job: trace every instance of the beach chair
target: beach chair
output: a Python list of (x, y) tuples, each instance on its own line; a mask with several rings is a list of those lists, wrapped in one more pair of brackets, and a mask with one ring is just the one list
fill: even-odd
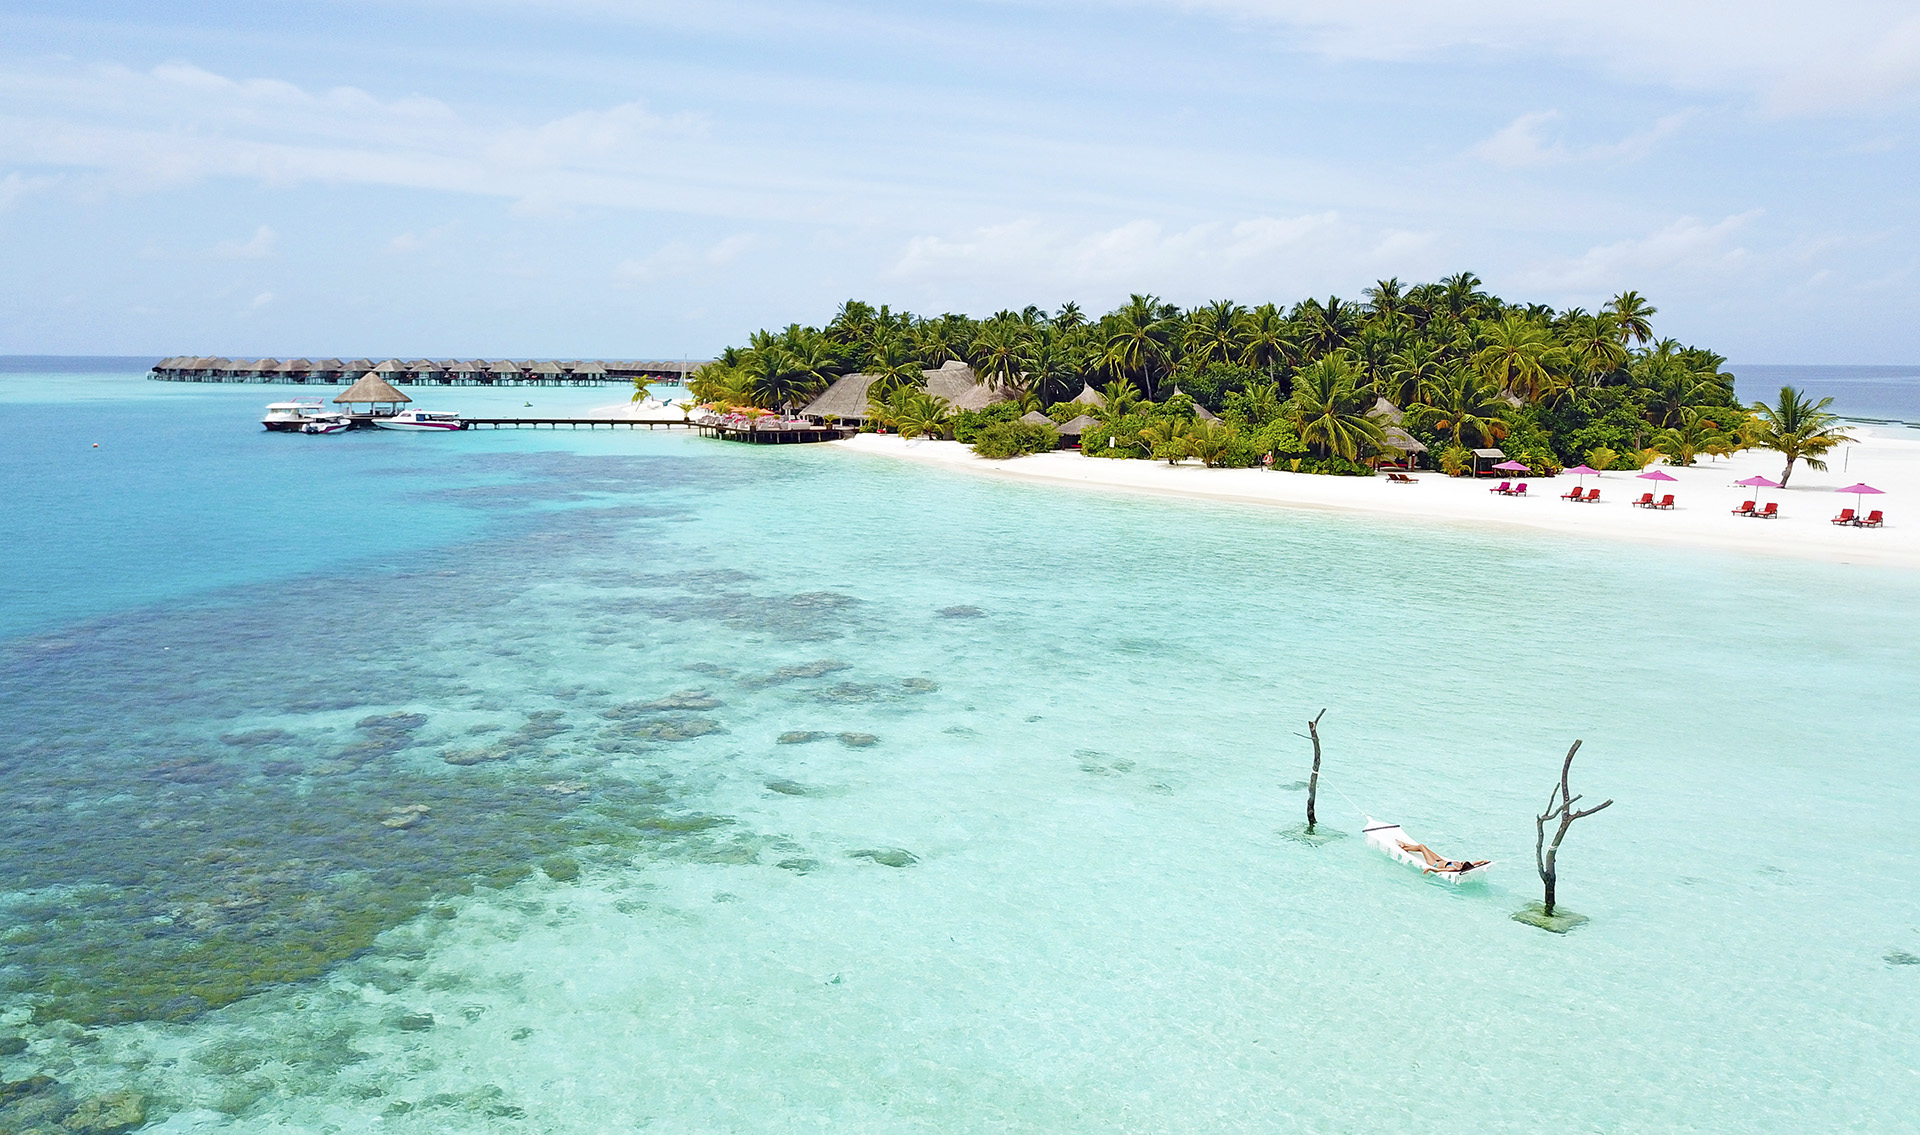
[(1404, 473), (1394, 472), (1388, 472), (1387, 477), (1388, 483), (1401, 484), (1412, 484), (1417, 483), (1417, 479), (1410, 476)]
[(1750, 514), (1758, 518), (1778, 518), (1778, 502), (1769, 502), (1763, 510)]
[(1589, 491), (1585, 499), (1585, 503), (1597, 503), (1600, 498), (1600, 491), (1597, 487)]
[(1855, 522), (1857, 526), (1868, 527), (1881, 527), (1885, 523), (1882, 510), (1871, 510), (1864, 519)]
[(1738, 508), (1731, 510), (1734, 515), (1753, 515), (1756, 507), (1756, 502), (1751, 500), (1746, 501)]
[(1511, 482), (1507, 481), (1502, 481), (1498, 486), (1489, 490), (1491, 492), (1505, 494), (1509, 492)]
[(1675, 496), (1672, 494), (1664, 494), (1659, 502), (1652, 507), (1664, 510), (1672, 510), (1675, 506)]
[(1527, 492), (1527, 483), (1523, 482), (1517, 485), (1512, 491), (1510, 495), (1515, 495), (1524, 496)]
[(1561, 495), (1561, 499), (1566, 500), (1578, 501), (1583, 499), (1583, 489), (1576, 487), (1568, 493)]
[(1832, 518), (1831, 523), (1837, 525), (1856, 524), (1854, 508), (1844, 508), (1837, 517)]
[(1654, 499), (1652, 492), (1646, 492), (1637, 500), (1630, 502), (1634, 507), (1653, 507)]

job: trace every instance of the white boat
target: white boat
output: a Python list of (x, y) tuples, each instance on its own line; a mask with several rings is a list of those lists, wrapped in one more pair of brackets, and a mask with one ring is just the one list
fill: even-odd
[(1425, 874), (1454, 885), (1466, 880), (1483, 878), (1494, 861), (1448, 860), (1434, 853), (1424, 845), (1406, 833), (1400, 825), (1376, 820), (1368, 816), (1362, 831), (1367, 843), (1399, 862), (1418, 868)]
[(300, 432), (310, 434), (331, 434), (347, 430), (351, 424), (350, 419), (345, 414), (333, 414), (306, 422), (300, 428)]
[(261, 423), (267, 430), (278, 432), (309, 432), (304, 427), (313, 422), (337, 420), (345, 424), (348, 420), (344, 414), (329, 409), (322, 400), (315, 398), (272, 403), (267, 406), (267, 412)]
[(418, 431), (459, 430), (463, 428), (463, 421), (458, 413), (437, 412), (414, 409), (408, 409), (391, 416), (373, 419), (376, 425), (384, 429)]

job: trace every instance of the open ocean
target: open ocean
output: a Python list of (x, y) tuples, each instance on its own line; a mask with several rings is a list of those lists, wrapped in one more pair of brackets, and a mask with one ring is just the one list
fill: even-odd
[[(1909, 1132), (1920, 1109), (1920, 895), (1908, 833), (1920, 808), (1920, 580), (1907, 572), (1017, 484), (809, 446), (764, 448), (648, 431), (266, 434), (260, 409), (296, 388), (148, 383), (133, 365), (14, 363), (0, 380), (0, 1081), (54, 1080), (0, 1103), (0, 1129), (28, 1126), (26, 1107), (144, 1106), (147, 1132), (350, 1132), (1583, 1131)], [(1534, 897), (1534, 819), (1575, 737), (1574, 789), (1615, 806), (1575, 825), (1561, 856), (1561, 902), (1592, 921), (1560, 937), (1509, 918)], [(1451, 889), (1386, 860), (1358, 839), (1362, 811), (1396, 820), (1444, 853), (1498, 859), (1490, 882)], [(624, 399), (614, 388), (413, 391), (427, 409), (554, 412)], [(1350, 838), (1301, 843), (1308, 719), (1326, 707), (1322, 819)]]

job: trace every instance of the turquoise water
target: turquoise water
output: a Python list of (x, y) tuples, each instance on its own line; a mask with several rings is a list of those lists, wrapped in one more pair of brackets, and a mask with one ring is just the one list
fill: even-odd
[[(0, 752), (0, 1028), (2, 1080), (49, 1075), (69, 1102), (132, 1089), (159, 1131), (1346, 1131), (1377, 1124), (1433, 1131), (1908, 1131), (1920, 1093), (1920, 926), (1913, 851), (1889, 839), (1916, 810), (1917, 585), (1907, 574), (1014, 485), (810, 447), (759, 448), (646, 432), (268, 436), (253, 424), (278, 388), (168, 387), (125, 376), (0, 377), (6, 484)], [(1576, 736), (1575, 788), (1616, 806), (1576, 826), (1562, 857), (1561, 902), (1592, 920), (1562, 938), (1509, 919), (1532, 897), (1533, 817)], [(1357, 838), (1362, 807), (1451, 852), (1501, 860), (1490, 884), (1449, 890), (1381, 858)], [(1300, 843), (1307, 718), (1327, 706), (1323, 820), (1353, 838)], [(523, 392), (434, 391), (433, 408), (517, 407)], [(585, 406), (618, 400), (612, 390), (544, 393)]]

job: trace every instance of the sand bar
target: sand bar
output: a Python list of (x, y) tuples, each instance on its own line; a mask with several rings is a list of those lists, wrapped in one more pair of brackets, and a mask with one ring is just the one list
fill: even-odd
[[(1002, 461), (984, 460), (959, 443), (864, 434), (832, 444), (846, 449), (1024, 481), (1204, 499), (1378, 514), (1436, 523), (1514, 526), (1592, 537), (1891, 567), (1920, 568), (1920, 522), (1911, 519), (1920, 503), (1920, 432), (1852, 426), (1855, 443), (1832, 452), (1826, 473), (1797, 465), (1785, 490), (1761, 490), (1760, 501), (1779, 501), (1778, 519), (1752, 519), (1731, 512), (1755, 494), (1732, 483), (1755, 474), (1778, 480), (1784, 461), (1772, 451), (1754, 450), (1687, 468), (1659, 467), (1676, 481), (1658, 485), (1621, 470), (1584, 478), (1584, 485), (1602, 490), (1600, 503), (1576, 504), (1560, 498), (1576, 485), (1576, 477), (1524, 478), (1530, 489), (1525, 497), (1502, 496), (1488, 490), (1500, 480), (1452, 478), (1430, 471), (1417, 474), (1418, 484), (1397, 486), (1380, 477), (1337, 477), (1248, 469), (1207, 469), (1192, 461), (1173, 467), (1162, 461), (1092, 459), (1070, 449)], [(1884, 509), (1887, 525), (1873, 529), (1836, 526), (1829, 520), (1857, 502), (1835, 489), (1864, 480), (1886, 494), (1866, 497), (1857, 510)], [(1630, 506), (1648, 490), (1675, 494), (1676, 506), (1667, 512)]]

